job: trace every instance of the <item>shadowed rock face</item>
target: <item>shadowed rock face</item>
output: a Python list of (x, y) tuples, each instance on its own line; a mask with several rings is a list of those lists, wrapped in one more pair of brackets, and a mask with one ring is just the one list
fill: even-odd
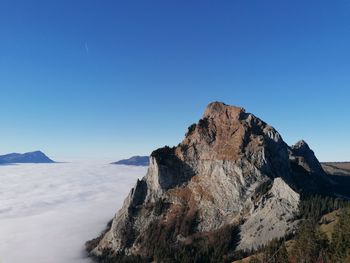
[(328, 178), (331, 178), (332, 182), (334, 186), (333, 191), (336, 196), (344, 198), (344, 197), (348, 200), (350, 200), (350, 162), (328, 162), (326, 163), (322, 163), (322, 167), (327, 174)]
[(294, 145), (290, 147), (289, 154), (291, 164), (292, 172), (294, 178), (295, 186), (301, 191), (312, 193), (321, 193), (325, 194), (331, 192), (334, 182), (330, 179), (324, 171), (321, 165), (317, 159), (313, 152), (305, 141), (301, 140)]
[(91, 255), (106, 257), (118, 254), (137, 255), (144, 257), (152, 257), (156, 246), (166, 243), (176, 247), (190, 243), (198, 237), (207, 238), (221, 230), (230, 227), (240, 229), (240, 238), (236, 245), (240, 249), (247, 249), (264, 244), (273, 238), (283, 236), (294, 228), (293, 220), (298, 211), (299, 195), (291, 186), (299, 185), (296, 181), (299, 177), (295, 175), (292, 167), (303, 167), (307, 174), (317, 175), (323, 171), (312, 151), (303, 142), (292, 148), (288, 147), (276, 130), (258, 118), (241, 108), (215, 102), (208, 105), (202, 118), (197, 124), (191, 125), (183, 141), (176, 148), (165, 147), (152, 152), (150, 159), (150, 165), (146, 176), (139, 181), (126, 199), (122, 208), (115, 216), (109, 229), (98, 239), (87, 244)]
[(304, 168), (308, 173), (317, 174), (323, 174), (324, 172), (321, 165), (314, 154), (314, 152), (310, 149), (308, 145), (305, 141), (301, 140), (291, 147), (291, 153), (290, 157), (291, 161), (293, 161)]

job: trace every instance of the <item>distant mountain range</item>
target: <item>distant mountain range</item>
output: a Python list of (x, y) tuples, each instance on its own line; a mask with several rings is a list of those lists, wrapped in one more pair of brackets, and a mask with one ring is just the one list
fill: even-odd
[(22, 163), (53, 163), (55, 162), (48, 157), (42, 152), (40, 151), (35, 151), (33, 152), (29, 152), (21, 154), (19, 153), (12, 153), (0, 156), (0, 164)]
[(112, 164), (125, 165), (142, 166), (148, 166), (149, 164), (149, 156), (133, 156), (127, 159), (123, 159), (116, 162), (110, 163)]

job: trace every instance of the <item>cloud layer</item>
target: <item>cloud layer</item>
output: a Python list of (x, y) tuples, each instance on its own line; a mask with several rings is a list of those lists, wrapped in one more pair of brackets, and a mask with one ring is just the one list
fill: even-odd
[(84, 242), (97, 236), (104, 228), (107, 222), (111, 219), (138, 178), (142, 177), (146, 172), (146, 167), (132, 167), (86, 162), (77, 162), (73, 163), (47, 164), (31, 164), (0, 166), (0, 263), (15, 263), (19, 262), (42, 263), (92, 262), (86, 256), (83, 249)]

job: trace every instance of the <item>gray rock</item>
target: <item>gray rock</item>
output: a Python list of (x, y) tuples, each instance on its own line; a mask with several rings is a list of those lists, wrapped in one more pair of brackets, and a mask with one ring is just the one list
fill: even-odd
[(150, 159), (150, 165), (145, 177), (139, 181), (126, 199), (122, 208), (114, 217), (111, 226), (95, 245), (88, 245), (91, 256), (111, 256), (122, 253), (128, 255), (152, 256), (152, 246), (162, 242), (178, 245), (191, 243), (195, 236), (209, 236), (213, 233), (228, 226), (235, 226), (240, 228), (240, 240), (237, 249), (250, 249), (265, 244), (273, 238), (281, 237), (293, 230), (297, 222), (294, 218), (298, 211), (299, 195), (296, 191), (299, 178), (292, 167), (303, 167), (307, 175), (323, 177), (322, 168), (305, 143), (300, 143), (290, 149), (275, 129), (242, 108), (227, 105), (217, 102), (209, 104), (201, 120), (196, 124), (191, 126), (184, 140), (176, 148), (165, 147), (152, 152)]

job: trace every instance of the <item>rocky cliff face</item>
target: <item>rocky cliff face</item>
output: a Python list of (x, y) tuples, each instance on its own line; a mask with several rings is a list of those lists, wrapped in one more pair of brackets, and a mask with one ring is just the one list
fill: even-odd
[[(167, 246), (167, 249), (176, 249), (193, 244), (199, 240), (207, 245), (224, 233), (235, 235), (230, 245), (236, 249), (246, 249), (255, 248), (266, 243), (273, 238), (283, 236), (295, 228), (295, 216), (298, 212), (299, 196), (298, 191), (303, 190), (304, 185), (297, 182), (301, 177), (310, 176), (312, 180), (323, 177), (323, 169), (305, 142), (301, 142), (292, 147), (287, 146), (275, 129), (242, 108), (226, 105), (217, 101), (208, 105), (202, 118), (198, 123), (190, 126), (184, 140), (175, 148), (164, 147), (153, 152), (150, 158), (150, 165), (146, 176), (136, 184), (126, 199), (122, 208), (114, 217), (109, 227), (101, 237), (87, 243), (90, 254), (98, 258), (106, 258), (118, 255), (137, 255), (143, 258), (157, 258), (157, 248)], [(318, 185), (310, 187), (316, 192)]]
[(294, 181), (296, 187), (299, 191), (303, 191), (309, 193), (327, 193), (331, 192), (334, 184), (335, 184), (327, 175), (324, 171), (321, 164), (319, 162), (313, 152), (305, 141), (301, 140), (294, 145), (289, 148), (289, 155)]

